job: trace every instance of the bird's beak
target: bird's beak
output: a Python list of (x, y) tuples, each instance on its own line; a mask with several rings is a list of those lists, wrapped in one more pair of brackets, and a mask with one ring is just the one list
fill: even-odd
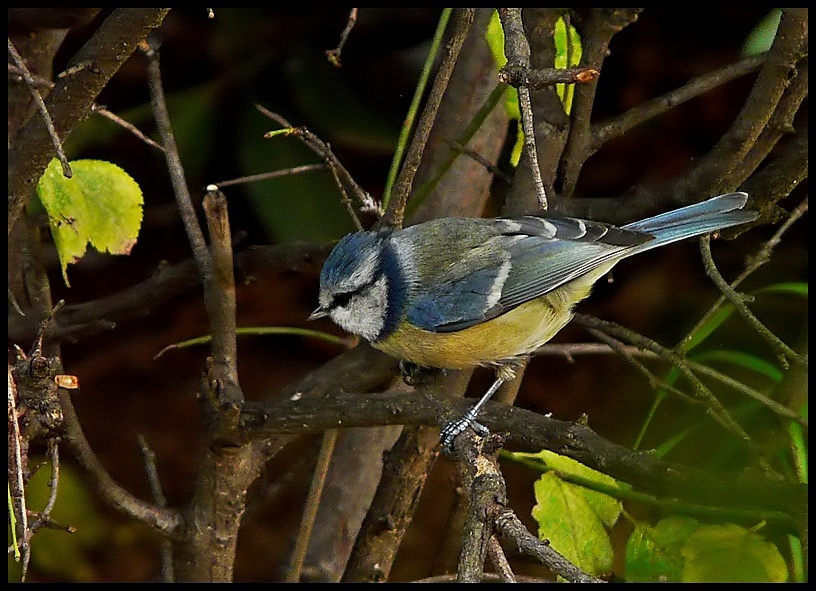
[(307, 320), (310, 321), (314, 320), (328, 316), (328, 311), (322, 307), (318, 307), (308, 316)]

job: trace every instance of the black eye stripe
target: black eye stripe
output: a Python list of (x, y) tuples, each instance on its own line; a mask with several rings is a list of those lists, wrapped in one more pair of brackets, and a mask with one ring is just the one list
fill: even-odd
[(333, 308), (338, 307), (345, 307), (349, 302), (353, 296), (353, 292), (345, 292), (339, 293), (333, 295), (331, 307)]

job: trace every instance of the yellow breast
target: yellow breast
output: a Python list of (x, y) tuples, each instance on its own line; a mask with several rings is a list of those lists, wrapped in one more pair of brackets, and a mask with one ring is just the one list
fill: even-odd
[(485, 322), (456, 332), (434, 333), (404, 323), (389, 337), (372, 345), (394, 357), (427, 367), (458, 369), (490, 364), (528, 354), (549, 340), (567, 324), (572, 317), (572, 306), (589, 294), (592, 283), (585, 285), (582, 281), (580, 285), (568, 285), (535, 300), (525, 303), (502, 315)]

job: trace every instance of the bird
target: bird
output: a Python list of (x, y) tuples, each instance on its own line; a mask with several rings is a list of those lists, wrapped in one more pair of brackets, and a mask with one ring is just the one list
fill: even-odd
[(753, 221), (759, 214), (743, 209), (749, 196), (743, 192), (731, 192), (621, 226), (591, 220), (547, 215), (488, 218), (451, 217), (434, 219), (399, 229), (387, 228), (358, 231), (344, 236), (331, 251), (320, 270), (318, 306), (309, 316), (309, 320), (328, 317), (343, 329), (370, 342), (372, 346), (405, 363), (427, 368), (458, 369), (486, 366), (494, 368), (496, 378), (486, 392), (464, 416), (443, 426), (440, 437), (444, 448), (451, 451), (454, 438), (469, 426), (483, 436), (489, 431), (477, 421), (478, 412), (502, 384), (513, 377), (519, 363), (552, 338), (573, 318), (575, 305), (589, 295), (593, 285), (622, 259), (678, 241)]

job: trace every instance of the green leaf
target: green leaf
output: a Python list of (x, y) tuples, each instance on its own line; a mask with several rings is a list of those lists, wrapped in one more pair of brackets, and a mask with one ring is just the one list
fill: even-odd
[(741, 368), (752, 371), (767, 378), (775, 383), (781, 382), (784, 377), (784, 373), (774, 365), (756, 355), (740, 351), (730, 350), (717, 350), (698, 354), (691, 356), (693, 360), (710, 365), (712, 361), (729, 363)]
[(67, 265), (78, 261), (84, 256), (88, 243), (99, 252), (115, 254), (129, 254), (138, 237), (143, 215), (143, 197), (140, 187), (123, 169), (109, 162), (94, 160), (78, 160), (70, 163), (74, 175), (70, 179), (63, 176), (59, 162), (55, 159), (50, 163), (37, 186), (37, 194), (48, 215), (49, 224), (58, 254), (65, 283), (70, 286), (67, 276)]
[[(704, 341), (734, 313), (735, 309), (734, 305), (729, 302), (723, 304), (717, 312), (710, 318), (708, 322), (699, 328), (699, 329), (687, 343), (685, 347), (686, 351), (690, 351)], [(790, 295), (808, 297), (808, 283), (804, 282), (789, 282), (774, 284), (757, 290), (751, 295)]]
[(776, 34), (781, 18), (781, 10), (775, 8), (765, 16), (748, 36), (743, 46), (742, 51), (743, 56), (746, 57), (766, 52), (770, 49)]
[(733, 524), (700, 526), (688, 539), (681, 552), (685, 562), (681, 579), (684, 582), (785, 582), (789, 578), (786, 562), (776, 546), (759, 535), (743, 527)]
[(682, 578), (683, 562), (681, 551), (689, 536), (699, 527), (699, 523), (693, 518), (682, 516), (672, 516), (662, 520), (653, 526), (645, 523), (638, 523), (627, 542), (624, 565), (626, 582), (677, 582)]
[(613, 525), (621, 513), (622, 507), (620, 502), (612, 497), (565, 481), (561, 474), (595, 482), (614, 487), (618, 483), (612, 478), (570, 459), (548, 451), (543, 451), (533, 455), (546, 463), (554, 472), (545, 473), (533, 486), (537, 503), (532, 510), (532, 515), (539, 525), (539, 538), (548, 539), (553, 548), (586, 572), (597, 575), (609, 573), (612, 569), (614, 556), (611, 542), (605, 528)]
[[(563, 69), (579, 65), (582, 55), (582, 48), (580, 34), (570, 23), (568, 30), (565, 19), (561, 16), (556, 23), (554, 37), (556, 52), (554, 68)], [(556, 84), (556, 91), (563, 104), (566, 113), (570, 114), (574, 90), (574, 84)]]
[[(504, 45), (505, 39), (503, 29), (497, 11), (494, 10), (486, 32), (486, 39), (497, 67), (497, 70), (502, 68), (508, 62), (504, 51)], [(520, 109), (518, 99), (518, 93), (516, 89), (511, 87), (506, 93), (504, 106), (510, 119), (518, 121), (520, 118)], [(523, 138), (520, 140), (523, 145)]]
[(502, 68), (508, 61), (504, 52), (504, 35), (498, 12), (494, 9), (486, 33), (486, 39), (498, 69)]
[(778, 283), (756, 290), (755, 294), (787, 294), (808, 297), (808, 288), (809, 284), (806, 282), (788, 282), (786, 283)]

